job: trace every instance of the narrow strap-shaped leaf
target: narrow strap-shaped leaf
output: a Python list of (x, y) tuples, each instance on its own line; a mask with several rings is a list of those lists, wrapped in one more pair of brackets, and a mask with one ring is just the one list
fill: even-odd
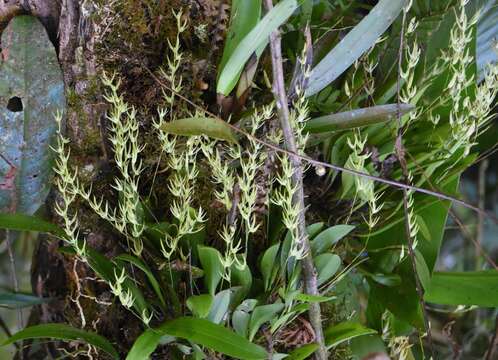
[(22, 308), (44, 303), (48, 302), (52, 300), (51, 298), (43, 298), (39, 297), (29, 294), (18, 293), (8, 292), (0, 293), (0, 307), (11, 308)]
[(103, 337), (95, 333), (85, 331), (70, 326), (66, 324), (58, 323), (53, 323), (49, 324), (44, 324), (28, 327), (16, 333), (0, 345), (3, 346), (11, 344), (18, 341), (30, 339), (45, 338), (49, 338), (61, 340), (76, 340), (83, 341), (104, 351), (110, 355), (115, 359), (119, 359), (119, 354), (109, 341)]
[(357, 25), (322, 59), (312, 71), (306, 91), (306, 95), (310, 96), (320, 91), (337, 78), (370, 48), (375, 45), (377, 40), (388, 28), (394, 21), (408, 1), (406, 0), (380, 0), (379, 2), (365, 18)]
[(0, 213), (0, 228), (5, 229), (15, 230), (22, 231), (36, 231), (46, 233), (50, 233), (61, 237), (65, 236), (63, 230), (56, 225), (46, 221), (34, 216), (19, 214)]
[[(305, 131), (312, 133), (320, 133), (351, 129), (380, 123), (395, 120), (398, 114), (398, 104), (390, 104), (366, 108), (356, 109), (350, 111), (327, 115), (309, 120), (305, 124)], [(415, 106), (408, 104), (401, 104), (399, 108), (401, 115), (407, 114), (415, 109)]]
[(154, 275), (148, 266), (143, 261), (138, 258), (128, 254), (123, 254), (116, 257), (115, 260), (119, 260), (128, 262), (134, 265), (144, 272), (148, 279), (151, 285), (159, 299), (162, 305), (166, 308), (165, 300), (159, 284)]
[(245, 64), (256, 50), (267, 41), (271, 33), (277, 29), (281, 25), (291, 16), (298, 6), (296, 0), (285, 0), (280, 2), (264, 16), (262, 20), (243, 38), (235, 49), (223, 68), (218, 81), (217, 88), (217, 93), (228, 96), (235, 86), (242, 70)]

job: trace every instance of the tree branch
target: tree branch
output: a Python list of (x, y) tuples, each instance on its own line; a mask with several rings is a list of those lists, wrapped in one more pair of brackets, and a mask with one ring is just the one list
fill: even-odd
[[(290, 156), (294, 172), (292, 178), (293, 183), (296, 188), (293, 201), (298, 206), (299, 212), (298, 222), (299, 238), (306, 255), (302, 261), (305, 289), (306, 293), (313, 295), (319, 295), (318, 288), (317, 275), (310, 248), (309, 240), (306, 229), (303, 178), (303, 169), (300, 158), (296, 156)], [(293, 153), (297, 153), (297, 148), (293, 130), (289, 118), (289, 113), (288, 100), (285, 88), (283, 69), (283, 63), (281, 49), (281, 39), (279, 30), (275, 30), (270, 36), (270, 44), (272, 60), (273, 80), (273, 90), (276, 102), (280, 123), (283, 133), (286, 148)], [(317, 360), (325, 360), (328, 358), (327, 349), (325, 345), (321, 317), (321, 311), (319, 303), (311, 302), (309, 310), (309, 316), (315, 335), (315, 340), (319, 347), (315, 355)], [(273, 6), (272, 0), (265, 0), (265, 7), (268, 12)]]

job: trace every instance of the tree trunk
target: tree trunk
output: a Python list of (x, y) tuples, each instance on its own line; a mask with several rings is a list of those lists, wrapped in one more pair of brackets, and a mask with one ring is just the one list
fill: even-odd
[[(43, 23), (56, 49), (64, 78), (67, 109), (65, 116), (66, 134), (70, 139), (72, 159), (95, 190), (109, 198), (114, 195), (109, 190), (112, 153), (106, 134), (105, 102), (98, 77), (104, 72), (117, 72), (122, 82), (122, 92), (129, 103), (137, 108), (143, 119), (150, 117), (162, 100), (162, 92), (149, 71), (155, 72), (164, 62), (168, 38), (173, 38), (176, 24), (172, 15), (172, 9), (185, 8), (193, 26), (202, 21), (208, 25), (207, 34), (215, 33), (228, 16), (217, 1), (167, 0), (122, 0), (116, 2), (77, 0), (0, 0), (0, 31), (4, 28), (12, 17), (22, 14), (34, 15)], [(97, 279), (87, 265), (61, 253), (64, 243), (50, 236), (42, 235), (33, 255), (31, 281), (34, 294), (55, 299), (50, 303), (34, 307), (29, 318), (29, 325), (44, 323), (65, 322), (75, 327), (97, 332), (107, 338), (124, 355), (143, 328), (142, 323), (116, 302), (107, 285)], [(77, 203), (81, 233), (91, 247), (110, 257), (124, 252), (111, 228), (82, 203)], [(217, 55), (219, 36), (206, 36), (204, 47), (192, 46), (192, 36), (187, 33), (183, 40), (189, 52), (193, 53), (192, 68), (194, 74), (200, 74), (201, 79), (186, 79), (191, 82), (207, 80), (214, 84), (215, 75), (209, 62)], [(62, 347), (73, 353), (83, 350), (94, 351), (77, 344), (49, 343), (40, 347), (24, 346), (23, 359), (39, 359), (56, 355), (56, 350)], [(47, 217), (56, 223), (61, 221), (50, 211), (59, 199), (56, 191), (52, 191), (47, 201)], [(216, 102), (215, 92), (200, 92), (192, 96), (205, 97), (212, 109)]]

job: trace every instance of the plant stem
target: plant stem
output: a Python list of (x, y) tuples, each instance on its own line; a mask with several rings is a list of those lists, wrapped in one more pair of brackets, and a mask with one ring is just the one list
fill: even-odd
[[(272, 61), (273, 83), (273, 90), (286, 148), (293, 153), (297, 153), (297, 148), (293, 130), (289, 118), (289, 113), (288, 100), (285, 88), (281, 47), (281, 37), (278, 29), (270, 35), (270, 44)], [(317, 274), (313, 260), (308, 237), (306, 232), (303, 178), (303, 169), (300, 158), (295, 156), (290, 156), (294, 172), (293, 173), (292, 180), (296, 190), (293, 200), (299, 209), (298, 223), (299, 235), (299, 240), (302, 244), (306, 255), (302, 261), (305, 289), (306, 293), (312, 295), (319, 295), (318, 289)], [(317, 360), (324, 360), (328, 359), (327, 349), (325, 345), (321, 316), (321, 311), (319, 303), (311, 302), (309, 310), (309, 317), (315, 333), (315, 340), (319, 347), (315, 355)], [(265, 7), (268, 12), (273, 6), (272, 0), (265, 0)]]

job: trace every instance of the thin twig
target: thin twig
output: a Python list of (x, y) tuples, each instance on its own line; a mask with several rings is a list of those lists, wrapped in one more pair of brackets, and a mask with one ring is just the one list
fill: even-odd
[[(408, 244), (408, 251), (412, 267), (418, 298), (422, 313), (432, 358), (435, 358), (435, 355), (430, 324), (427, 311), (425, 306), (424, 295), (424, 291), (417, 269), (416, 258), (413, 243), (413, 239), (411, 235), (411, 228), (409, 219), (408, 190), (404, 188), (403, 193), (403, 206), (405, 217), (405, 234)], [(400, 46), (398, 56), (397, 98), (397, 135), (395, 143), (395, 152), (401, 167), (405, 183), (410, 183), (410, 178), (405, 157), (405, 151), (402, 134), (403, 134), (401, 106), (401, 77), (403, 61), (404, 43), (404, 38), (406, 22), (407, 9), (404, 8), (401, 26), (400, 41)]]
[[(229, 128), (235, 132), (253, 140), (258, 143), (268, 148), (280, 153), (285, 154), (291, 157), (296, 157), (313, 165), (318, 166), (322, 166), (337, 171), (357, 176), (377, 182), (392, 186), (402, 190), (405, 189), (429, 195), (443, 200), (447, 200), (481, 214), (487, 218), (498, 224), (498, 217), (479, 208), (467, 202), (454, 197), (450, 195), (439, 192), (392, 180), (387, 179), (359, 171), (347, 168), (337, 165), (317, 160), (305, 155), (298, 154), (289, 150), (284, 149), (279, 146), (260, 139), (241, 129), (234, 125), (227, 122), (181, 94), (176, 91), (176, 96), (195, 108), (212, 117), (224, 122)], [(175, 91), (171, 87), (162, 82), (149, 68), (142, 66), (159, 85), (171, 91)]]
[[(298, 229), (299, 233), (297, 241), (301, 242), (301, 246), (306, 254), (302, 261), (305, 292), (311, 295), (319, 295), (318, 288), (317, 272), (314, 263), (306, 228), (303, 176), (303, 169), (300, 157), (293, 156), (290, 157), (293, 169), (292, 182), (296, 189), (293, 198), (293, 202), (299, 208), (298, 223)], [(273, 90), (284, 140), (287, 149), (297, 154), (297, 148), (295, 136), (290, 121), (290, 117), (288, 104), (288, 100), (285, 88), (282, 53), (281, 52), (281, 37), (278, 29), (270, 34), (270, 45), (272, 62), (273, 82)], [(317, 302), (311, 302), (309, 309), (309, 318), (315, 334), (315, 340), (318, 346), (315, 356), (316, 360), (327, 360), (328, 356), (323, 333), (320, 304)], [(265, 0), (266, 11), (270, 11), (273, 7), (272, 0)]]

